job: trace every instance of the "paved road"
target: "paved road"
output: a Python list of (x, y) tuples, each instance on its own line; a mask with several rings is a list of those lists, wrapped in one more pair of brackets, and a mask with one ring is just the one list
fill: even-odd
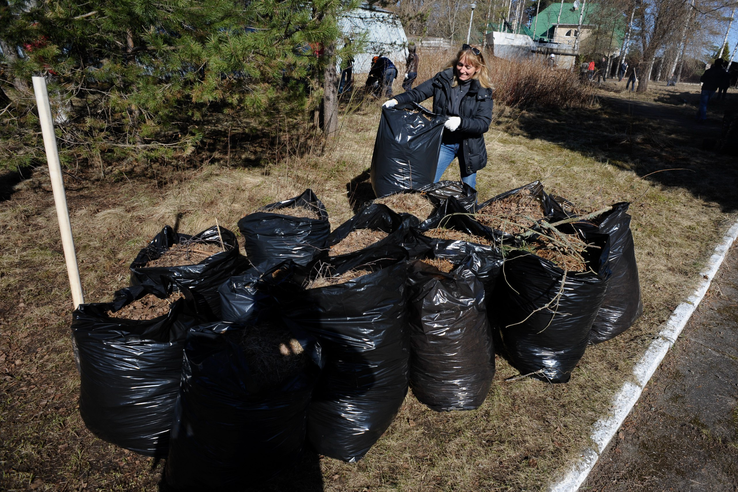
[(600, 458), (580, 491), (738, 491), (738, 246), (734, 245), (726, 257), (703, 300), (688, 322), (678, 340), (644, 390), (639, 401)]

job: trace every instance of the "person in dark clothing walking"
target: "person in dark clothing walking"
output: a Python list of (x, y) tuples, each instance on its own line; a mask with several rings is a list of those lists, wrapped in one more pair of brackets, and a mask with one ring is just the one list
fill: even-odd
[(416, 80), (419, 61), (419, 58), (416, 52), (416, 46), (414, 43), (410, 43), (408, 47), (409, 53), (406, 60), (406, 71), (402, 85), (403, 90), (407, 91), (411, 89), (415, 78)]
[(351, 56), (349, 56), (342, 65), (341, 79), (340, 79), (338, 95), (345, 93), (353, 91), (353, 74), (354, 58)]
[(701, 76), (700, 81), (702, 83), (699, 107), (696, 117), (697, 121), (704, 122), (706, 119), (706, 112), (708, 103), (717, 89), (718, 89), (721, 76), (720, 73), (724, 72), (723, 68), (723, 60), (718, 58), (714, 62), (710, 68)]
[(620, 67), (619, 74), (619, 81), (622, 81), (627, 71), (628, 65), (627, 61), (625, 60), (624, 59)]
[(636, 85), (637, 81), (638, 82), (636, 66), (631, 67), (631, 72), (629, 77), (626, 83), (626, 87), (625, 90), (627, 91), (630, 84), (631, 87), (630, 91), (635, 91)]
[(479, 48), (464, 44), (448, 67), (420, 85), (384, 103), (385, 108), (421, 102), (433, 96), (433, 112), (439, 115), (447, 116), (436, 171), (435, 182), (439, 181), (454, 158), (459, 158), (461, 181), (476, 189), (476, 173), (487, 165), (487, 155), (484, 137), (491, 123), (493, 104), (489, 69)]

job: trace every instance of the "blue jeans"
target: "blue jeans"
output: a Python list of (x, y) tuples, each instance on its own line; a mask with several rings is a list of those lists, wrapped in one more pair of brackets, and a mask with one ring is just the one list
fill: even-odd
[(397, 71), (396, 68), (388, 68), (384, 73), (384, 79), (382, 83), (382, 88), (384, 92), (383, 96), (388, 98), (392, 98), (393, 94), (392, 85), (397, 75)]
[(456, 143), (457, 144), (441, 144), (435, 179), (434, 182), (440, 181), (443, 174), (455, 157), (458, 157), (461, 177), (461, 181), (467, 184), (476, 190), (476, 173), (466, 174), (465, 163), (463, 160), (463, 153), (459, 153), (460, 144)]
[(708, 103), (712, 96), (716, 92), (713, 90), (703, 90), (701, 91), (699, 107), (697, 114), (697, 121), (706, 121), (706, 112)]

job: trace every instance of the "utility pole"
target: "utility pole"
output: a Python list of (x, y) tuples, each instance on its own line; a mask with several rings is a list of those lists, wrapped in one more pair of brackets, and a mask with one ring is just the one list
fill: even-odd
[(468, 32), (467, 34), (466, 43), (469, 44), (473, 18), (476, 5), (477, 4), (473, 3), (471, 5), (471, 12), (469, 24)]

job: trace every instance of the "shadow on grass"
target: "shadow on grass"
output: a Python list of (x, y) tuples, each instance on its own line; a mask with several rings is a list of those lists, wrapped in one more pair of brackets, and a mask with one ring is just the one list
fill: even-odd
[(676, 93), (658, 98), (656, 103), (628, 99), (614, 95), (600, 97), (600, 108), (564, 110), (525, 110), (517, 120), (517, 128), (524, 136), (545, 140), (586, 155), (605, 163), (635, 172), (638, 176), (667, 187), (680, 187), (705, 200), (718, 203), (724, 212), (738, 211), (738, 195), (734, 191), (738, 185), (738, 158), (719, 152), (724, 143), (730, 144), (723, 135), (723, 114), (738, 107), (737, 95), (729, 95), (726, 101), (711, 101), (708, 107), (708, 120), (701, 124), (695, 121), (696, 101), (694, 93)]
[(14, 171), (7, 171), (0, 173), (0, 202), (10, 200), (14, 192), (14, 187), (22, 181), (31, 177), (34, 171), (35, 166), (26, 166), (18, 168)]

